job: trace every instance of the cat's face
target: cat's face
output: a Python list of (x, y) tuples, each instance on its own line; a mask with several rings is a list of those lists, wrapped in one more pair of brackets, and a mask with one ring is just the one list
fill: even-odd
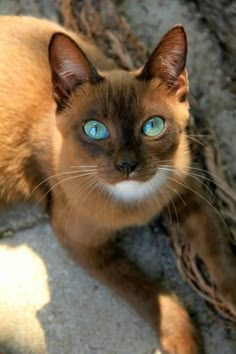
[[(169, 32), (156, 49), (143, 69), (136, 72), (128, 72), (121, 70), (98, 73), (83, 54), (72, 41), (63, 35), (54, 36), (54, 42), (61, 40), (64, 48), (67, 44), (65, 57), (59, 49), (56, 60), (61, 55), (59, 65), (53, 57), (53, 76), (56, 98), (59, 106), (58, 119), (58, 126), (63, 136), (63, 142), (61, 152), (61, 171), (73, 171), (85, 179), (91, 179), (91, 185), (94, 178), (101, 190), (105, 190), (115, 197), (126, 201), (141, 199), (152, 193), (166, 183), (170, 174), (169, 168), (178, 170), (180, 166), (186, 168), (189, 163), (188, 148), (184, 131), (188, 117), (188, 104), (186, 99), (187, 87), (187, 78), (184, 70), (186, 57), (186, 39), (182, 27), (176, 27), (172, 31), (176, 32), (173, 43), (173, 33)], [(73, 180), (74, 185), (81, 183), (81, 178)], [(160, 54), (160, 45), (165, 47)], [(169, 56), (172, 49), (174, 57)], [(174, 42), (178, 48), (174, 47)]]

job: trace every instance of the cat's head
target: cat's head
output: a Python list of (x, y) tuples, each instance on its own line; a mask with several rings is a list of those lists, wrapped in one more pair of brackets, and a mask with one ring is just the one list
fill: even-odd
[(71, 184), (78, 185), (84, 180), (119, 199), (130, 201), (141, 199), (167, 183), (172, 183), (170, 179), (179, 178), (181, 169), (186, 169), (189, 164), (189, 152), (185, 132), (185, 128), (189, 117), (187, 96), (188, 90), (188, 81), (185, 67), (187, 51), (187, 43), (186, 36), (183, 26), (177, 25), (164, 36), (144, 66), (137, 71), (129, 72), (124, 70), (100, 71), (88, 59), (86, 55), (71, 38), (61, 33), (54, 34), (49, 45), (49, 59), (52, 75), (54, 94), (57, 104), (57, 124), (63, 138), (60, 160), (60, 172), (71, 172), (70, 177), (79, 176), (71, 179)]

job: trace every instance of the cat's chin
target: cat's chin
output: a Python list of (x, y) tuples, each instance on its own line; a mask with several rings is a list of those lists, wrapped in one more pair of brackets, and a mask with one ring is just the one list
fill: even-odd
[(146, 198), (150, 196), (161, 188), (161, 187), (165, 182), (168, 175), (168, 171), (157, 171), (153, 177), (146, 181), (142, 182), (134, 180), (125, 180), (117, 183), (113, 185), (106, 185), (107, 191), (115, 198), (121, 201), (130, 202), (139, 201)]

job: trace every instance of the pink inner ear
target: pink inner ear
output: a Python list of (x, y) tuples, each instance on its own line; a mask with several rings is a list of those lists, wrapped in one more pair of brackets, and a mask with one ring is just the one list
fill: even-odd
[(182, 25), (177, 25), (172, 29), (163, 37), (158, 46), (154, 50), (145, 66), (141, 75), (142, 78), (147, 79), (158, 78), (165, 82), (166, 82), (167, 86), (173, 89), (178, 89), (181, 85), (181, 80), (179, 81), (177, 80), (178, 78), (184, 70), (186, 62), (187, 52), (187, 43), (186, 34)]
[(55, 33), (52, 37), (49, 46), (49, 61), (52, 74), (52, 79), (57, 101), (64, 100), (68, 98), (75, 87), (82, 84), (87, 81), (94, 82), (98, 80), (99, 76), (96, 70), (90, 62), (85, 54), (79, 46), (68, 36), (63, 33)]
[(80, 79), (81, 82), (88, 81), (89, 79), (89, 77), (86, 70), (86, 73), (81, 67), (81, 63), (76, 62), (68, 60), (63, 60), (58, 67), (58, 75), (65, 80), (71, 81), (72, 80), (76, 80)]
[(71, 79), (77, 83), (87, 81), (91, 78), (92, 74), (92, 66), (83, 52), (72, 40), (67, 37), (63, 36), (65, 38), (59, 38), (59, 42), (56, 49), (55, 53), (56, 57), (56, 63), (55, 69), (59, 77), (63, 80), (68, 81), (68, 85), (72, 85), (73, 88), (74, 83), (70, 81)]

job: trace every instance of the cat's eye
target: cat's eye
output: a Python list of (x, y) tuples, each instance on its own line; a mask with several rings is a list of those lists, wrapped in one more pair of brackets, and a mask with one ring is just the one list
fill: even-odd
[(163, 132), (165, 128), (165, 124), (164, 120), (160, 117), (152, 117), (149, 119), (143, 124), (142, 131), (146, 136), (154, 137), (159, 135)]
[(84, 126), (84, 131), (86, 135), (92, 139), (96, 140), (107, 139), (105, 138), (109, 137), (109, 133), (105, 125), (102, 123), (96, 120), (91, 120), (87, 122), (86, 122)]

